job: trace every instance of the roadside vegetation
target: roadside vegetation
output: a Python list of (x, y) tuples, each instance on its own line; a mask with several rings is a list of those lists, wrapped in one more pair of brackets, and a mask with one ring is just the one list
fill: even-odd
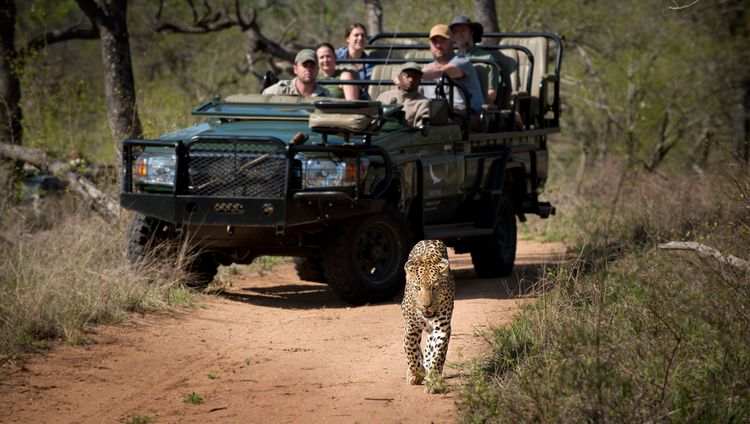
[(124, 258), (124, 234), (126, 223), (124, 218), (114, 225), (103, 220), (96, 214), (66, 196), (45, 200), (43, 208), (35, 211), (30, 205), (10, 205), (6, 202), (0, 206), (4, 219), (3, 232), (4, 240), (0, 244), (0, 362), (19, 358), (19, 354), (33, 349), (47, 347), (49, 340), (62, 339), (74, 344), (87, 342), (87, 329), (91, 324), (116, 322), (126, 319), (130, 314), (191, 305), (196, 301), (181, 283), (185, 278), (184, 272), (166, 264), (154, 263), (136, 270)]
[[(196, 294), (185, 285), (191, 278), (179, 264), (191, 260), (188, 254), (180, 254), (176, 264), (156, 261), (132, 267), (125, 258), (125, 235), (129, 218), (125, 215), (112, 224), (73, 197), (64, 193), (41, 193), (42, 197), (4, 201), (0, 206), (0, 216), (4, 217), (0, 231), (0, 347), (0, 364), (10, 360), (22, 360), (24, 353), (48, 347), (51, 340), (64, 340), (73, 344), (88, 343), (87, 330), (94, 324), (115, 323), (125, 320), (134, 313), (153, 312), (170, 308), (191, 307), (199, 302)], [(234, 265), (221, 268), (212, 288), (219, 289), (241, 274), (263, 274), (289, 259), (284, 257), (259, 257), (250, 265)]]
[[(544, 28), (555, 27), (567, 37), (563, 70), (564, 132), (550, 141), (550, 180), (545, 194), (559, 210), (555, 217), (527, 222), (524, 236), (566, 242), (570, 257), (560, 265), (546, 269), (534, 288), (537, 300), (528, 304), (511, 324), (486, 332), (492, 353), (471, 366), (459, 402), (464, 422), (746, 422), (750, 417), (750, 251), (750, 178), (747, 112), (738, 113), (750, 97), (741, 94), (747, 85), (731, 76), (715, 85), (709, 83), (714, 68), (727, 66), (725, 75), (745, 74), (748, 46), (748, 8), (737, 3), (631, 1), (585, 5), (574, 0), (560, 7), (531, 7), (511, 2), (506, 16), (533, 16)], [(659, 246), (670, 241), (699, 243), (721, 256), (690, 250), (666, 250)]]
[(526, 306), (511, 324), (493, 329), (485, 335), (493, 352), (474, 365), (458, 402), (465, 422), (656, 422), (745, 422), (750, 416), (750, 270), (748, 262), (736, 267), (715, 258), (702, 256), (693, 251), (660, 250), (659, 244), (670, 241), (695, 241), (719, 250), (723, 257), (750, 258), (750, 177), (746, 168), (729, 165), (711, 175), (687, 174), (655, 174), (610, 164), (594, 171), (578, 191), (576, 203), (563, 208), (561, 220), (550, 227), (565, 223), (565, 233), (570, 235), (570, 259), (559, 266), (548, 269), (536, 288), (538, 300)]

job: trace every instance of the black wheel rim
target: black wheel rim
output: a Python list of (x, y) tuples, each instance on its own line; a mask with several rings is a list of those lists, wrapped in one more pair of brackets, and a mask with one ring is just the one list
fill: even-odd
[(362, 229), (356, 241), (354, 254), (355, 268), (362, 277), (373, 284), (379, 284), (386, 283), (397, 271), (401, 257), (400, 246), (397, 234), (388, 226), (382, 223), (376, 223)]

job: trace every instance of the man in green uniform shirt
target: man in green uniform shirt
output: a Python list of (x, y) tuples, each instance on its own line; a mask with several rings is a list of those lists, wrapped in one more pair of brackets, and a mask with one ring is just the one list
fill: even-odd
[(273, 85), (268, 87), (262, 91), (263, 95), (277, 94), (286, 95), (305, 96), (303, 97), (318, 96), (331, 97), (330, 92), (317, 84), (316, 80), (319, 70), (316, 53), (310, 49), (303, 49), (295, 56), (294, 71), (296, 77), (290, 80), (283, 80)]

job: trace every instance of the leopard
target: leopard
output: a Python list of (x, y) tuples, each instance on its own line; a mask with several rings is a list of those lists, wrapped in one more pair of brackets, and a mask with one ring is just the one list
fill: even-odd
[[(408, 364), (406, 378), (408, 384), (417, 385), (424, 383), (426, 392), (434, 394), (441, 385), (443, 368), (445, 363), (451, 332), (451, 320), (454, 306), (455, 282), (450, 266), (446, 245), (441, 240), (422, 240), (417, 242), (410, 252), (404, 267), (406, 282), (402, 304), (402, 310), (404, 318), (404, 332), (403, 345)], [(428, 333), (423, 353), (421, 347), (422, 333)]]

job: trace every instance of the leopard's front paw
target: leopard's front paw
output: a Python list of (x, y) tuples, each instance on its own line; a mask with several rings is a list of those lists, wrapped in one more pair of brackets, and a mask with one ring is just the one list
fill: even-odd
[(407, 375), (406, 377), (408, 384), (413, 385), (417, 385), (422, 384), (423, 381), (425, 377), (425, 373), (421, 370), (417, 372), (412, 372), (412, 370), (411, 369), (407, 369)]

